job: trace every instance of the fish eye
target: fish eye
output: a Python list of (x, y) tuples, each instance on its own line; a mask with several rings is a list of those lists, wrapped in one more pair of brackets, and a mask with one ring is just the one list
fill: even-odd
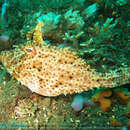
[(25, 53), (35, 55), (36, 53), (36, 52), (35, 48), (31, 46), (28, 46), (24, 48), (24, 51)]
[(31, 47), (27, 47), (29, 48), (25, 48), (27, 52), (31, 53), (33, 50), (33, 48)]

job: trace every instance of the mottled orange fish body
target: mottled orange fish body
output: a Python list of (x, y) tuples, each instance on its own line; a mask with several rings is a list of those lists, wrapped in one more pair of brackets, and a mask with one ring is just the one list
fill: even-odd
[[(44, 96), (57, 96), (62, 94), (66, 95), (67, 94), (79, 93), (85, 91), (87, 91), (96, 87), (98, 88), (101, 87), (114, 87), (121, 84), (129, 82), (129, 75), (124, 73), (125, 77), (123, 77), (120, 75), (111, 74), (107, 74), (104, 76), (102, 76), (93, 69), (82, 59), (74, 52), (73, 51), (66, 48), (59, 49), (59, 48), (51, 46), (47, 46), (28, 44), (18, 45), (15, 49), (8, 51), (3, 51), (1, 55), (1, 60), (3, 64), (7, 69), (10, 73), (12, 75), (22, 84), (28, 87), (31, 91)], [(124, 78), (123, 80), (119, 81), (120, 77)]]
[(125, 68), (118, 71), (114, 71), (110, 73), (102, 74), (97, 73), (94, 69), (93, 69), (81, 58), (73, 51), (69, 49), (65, 48), (58, 48), (54, 46), (47, 46), (44, 42), (42, 38), (42, 34), (41, 29), (42, 25), (39, 21), (34, 32), (33, 42), (15, 46), (15, 48), (11, 50), (1, 52), (0, 59), (0, 60), (6, 68), (10, 74), (16, 78), (22, 84), (29, 88), (31, 91), (44, 96), (57, 96), (62, 94), (66, 95), (67, 94), (79, 93), (81, 92), (90, 90), (94, 88), (105, 87), (114, 87), (122, 85), (130, 82), (130, 68)]

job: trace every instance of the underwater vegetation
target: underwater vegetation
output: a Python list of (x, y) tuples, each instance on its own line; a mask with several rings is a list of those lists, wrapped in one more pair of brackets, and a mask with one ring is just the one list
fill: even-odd
[(129, 85), (130, 81), (129, 52), (129, 22), (128, 18), (129, 10), (129, 0), (36, 0), (25, 0), (21, 1), (15, 0), (0, 0), (0, 48), (0, 110), (0, 128), (10, 127), (14, 127), (26, 129), (32, 128), (43, 129), (52, 129), (52, 127), (56, 129), (71, 128), (86, 128), (91, 127), (92, 129), (113, 128), (126, 129), (130, 127), (130, 100)]

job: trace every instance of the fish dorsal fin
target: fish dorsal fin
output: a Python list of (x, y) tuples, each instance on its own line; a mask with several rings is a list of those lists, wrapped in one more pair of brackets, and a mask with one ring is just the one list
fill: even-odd
[(36, 45), (45, 45), (46, 47), (46, 44), (43, 39), (42, 36), (42, 29), (43, 23), (39, 21), (38, 20), (35, 30), (34, 28), (33, 37), (33, 43)]

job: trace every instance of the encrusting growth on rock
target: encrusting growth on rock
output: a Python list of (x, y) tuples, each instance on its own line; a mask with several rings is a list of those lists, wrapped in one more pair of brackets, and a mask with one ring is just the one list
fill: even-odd
[(111, 105), (111, 100), (107, 97), (109, 97), (113, 94), (112, 93), (108, 88), (108, 90), (104, 90), (95, 94), (92, 98), (94, 102), (99, 102), (100, 104), (100, 105), (102, 112), (106, 112), (108, 109), (109, 111), (109, 109)]
[(93, 89), (93, 88), (98, 87), (96, 88), (103, 87), (114, 87), (119, 86), (126, 83), (129, 83), (130, 79), (130, 74), (129, 76), (130, 69), (128, 68), (123, 69), (116, 72), (116, 71), (112, 73), (102, 74), (98, 73), (93, 69), (81, 58), (73, 51), (67, 48), (58, 48), (54, 46), (49, 46), (45, 44), (42, 38), (42, 36), (41, 29), (42, 25), (39, 21), (38, 23), (35, 30), (34, 31), (33, 42), (15, 46), (15, 48), (9, 51), (3, 51), (1, 54), (0, 59), (3, 64), (7, 69), (9, 73), (13, 76), (20, 82), (31, 90), (31, 91), (44, 96), (57, 96), (62, 94), (66, 95), (67, 94), (77, 93)]

